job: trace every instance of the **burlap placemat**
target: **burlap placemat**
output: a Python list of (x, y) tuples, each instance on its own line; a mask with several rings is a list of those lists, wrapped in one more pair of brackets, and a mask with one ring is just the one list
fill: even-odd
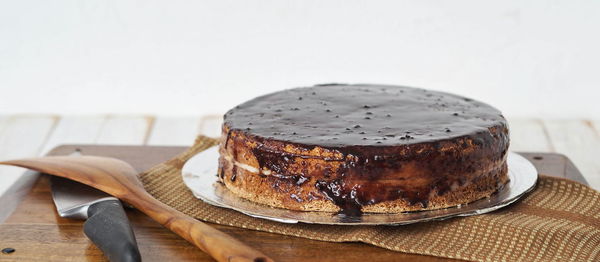
[(140, 175), (148, 192), (161, 201), (184, 213), (201, 220), (231, 226), (325, 241), (338, 242), (352, 241), (363, 242), (395, 251), (475, 261), (600, 261), (600, 193), (584, 185), (568, 180), (545, 176), (541, 176), (536, 189), (519, 202), (501, 210), (483, 215), (402, 226), (333, 226), (302, 224), (284, 224), (250, 217), (234, 211), (209, 205), (195, 198), (183, 183), (181, 176), (181, 167), (191, 156), (216, 144), (216, 140), (200, 136), (192, 147), (171, 160), (156, 166)]

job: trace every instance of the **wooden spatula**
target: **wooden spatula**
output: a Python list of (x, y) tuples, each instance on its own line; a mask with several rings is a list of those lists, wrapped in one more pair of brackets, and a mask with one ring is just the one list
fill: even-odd
[(47, 157), (24, 159), (0, 162), (0, 164), (18, 166), (69, 179), (91, 186), (116, 197), (128, 203), (210, 255), (218, 261), (274, 261), (265, 255), (230, 236), (202, 222), (188, 216), (159, 201), (146, 192), (134, 169), (130, 164), (114, 158), (87, 156), (51, 156)]

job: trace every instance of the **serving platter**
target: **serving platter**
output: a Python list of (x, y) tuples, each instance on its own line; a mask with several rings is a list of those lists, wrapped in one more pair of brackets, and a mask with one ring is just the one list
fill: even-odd
[(471, 203), (449, 208), (414, 212), (388, 213), (364, 213), (359, 216), (350, 216), (333, 212), (317, 212), (299, 211), (276, 208), (252, 202), (237, 196), (228, 190), (219, 180), (217, 176), (219, 152), (218, 147), (215, 146), (197, 154), (187, 161), (183, 167), (182, 172), (183, 181), (196, 197), (205, 202), (212, 205), (237, 211), (252, 217), (270, 220), (283, 223), (303, 223), (337, 225), (403, 225), (427, 221), (447, 219), (453, 217), (478, 215), (494, 211), (515, 202), (526, 193), (534, 188), (538, 177), (538, 172), (531, 162), (517, 153), (509, 152), (507, 159), (510, 182), (499, 191), (491, 196)]

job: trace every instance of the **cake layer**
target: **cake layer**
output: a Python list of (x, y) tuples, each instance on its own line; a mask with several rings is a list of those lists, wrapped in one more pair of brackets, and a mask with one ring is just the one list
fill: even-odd
[(257, 98), (230, 110), (225, 116), (220, 152), (220, 176), (224, 184), (235, 193), (252, 201), (283, 208), (318, 211), (343, 211), (347, 213), (411, 211), (447, 207), (470, 202), (490, 195), (508, 180), (506, 173), (506, 157), (508, 145), (508, 130), (504, 119), (499, 111), (481, 102), (449, 94), (405, 87), (358, 85), (336, 85), (292, 89)]
[[(223, 181), (227, 188), (239, 196), (251, 201), (275, 207), (295, 210), (308, 211), (342, 212), (354, 215), (364, 212), (381, 213), (390, 213), (438, 209), (466, 204), (491, 195), (508, 182), (507, 170), (505, 165), (498, 169), (493, 170), (461, 185), (455, 184), (448, 190), (440, 194), (436, 191), (428, 195), (427, 199), (416, 204), (403, 198), (394, 199), (360, 207), (360, 210), (355, 207), (340, 206), (319, 192), (315, 192), (312, 187), (298, 186), (297, 179), (285, 177), (260, 175), (256, 173), (240, 167), (234, 168), (232, 162), (224, 162)], [(274, 186), (278, 190), (273, 190)], [(343, 211), (342, 207), (347, 207)], [(232, 176), (236, 178), (231, 180)]]

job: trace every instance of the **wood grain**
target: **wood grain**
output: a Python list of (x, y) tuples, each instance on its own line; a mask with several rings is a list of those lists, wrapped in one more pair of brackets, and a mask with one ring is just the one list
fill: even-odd
[(54, 129), (50, 134), (42, 150), (43, 154), (47, 154), (54, 148), (62, 144), (91, 144), (95, 142), (101, 131), (101, 129), (106, 120), (106, 116), (63, 116), (58, 120)]
[(4, 115), (0, 115), (0, 135), (1, 135), (3, 131), (5, 126), (6, 126), (6, 122), (8, 122), (9, 117)]
[[(42, 177), (23, 199), (21, 203), (4, 224), (0, 225), (0, 248), (11, 247), (17, 249), (15, 253), (8, 255), (0, 255), (0, 261), (105, 261), (98, 249), (86, 239), (81, 230), (82, 222), (58, 217), (52, 204), (47, 177)], [(350, 262), (374, 261), (454, 261), (447, 259), (401, 253), (359, 243), (333, 243), (268, 233), (212, 224), (216, 228), (267, 254), (277, 261), (337, 261), (342, 260)], [(201, 251), (137, 210), (128, 210), (128, 215), (132, 222), (144, 261), (213, 261), (210, 257)], [(63, 155), (68, 154), (76, 148), (81, 148), (84, 154), (115, 157), (125, 160), (141, 171), (170, 158), (185, 149), (181, 147), (92, 146), (80, 146), (74, 145), (57, 148), (52, 154)], [(585, 182), (582, 176), (567, 158), (559, 154), (528, 153), (524, 155), (531, 160), (541, 173), (572, 179), (581, 182)], [(0, 205), (0, 214), (4, 211)]]
[(574, 162), (581, 170), (584, 176), (592, 188), (600, 190), (600, 137), (592, 125), (590, 121), (572, 120), (545, 120), (543, 122), (550, 138), (556, 151), (564, 154), (571, 158)]
[(208, 116), (204, 116), (201, 120), (200, 130), (200, 134), (202, 134), (209, 137), (217, 138), (221, 136), (221, 128), (223, 121), (223, 116), (221, 115), (206, 115)]
[(510, 135), (510, 150), (513, 151), (545, 152), (554, 152), (552, 144), (547, 136), (547, 132), (542, 122), (538, 119), (512, 119), (508, 119)]
[(101, 129), (99, 135), (95, 140), (95, 143), (104, 144), (138, 145), (143, 145), (147, 140), (154, 118), (147, 116), (108, 116)]
[[(12, 117), (8, 119), (0, 137), (0, 159), (28, 157), (38, 156), (49, 134), (54, 126), (56, 119), (50, 116), (39, 116), (31, 117), (27, 116), (25, 117)], [(3, 181), (0, 185), (0, 192), (4, 192), (6, 188), (10, 187), (21, 175), (24, 171), (11, 168), (2, 168), (0, 171)]]
[[(56, 118), (52, 116), (12, 116), (2, 118), (2, 124), (0, 127), (0, 159), (6, 159), (39, 156), (44, 144), (55, 125)], [(11, 200), (22, 196), (15, 188), (19, 186), (30, 186), (36, 176), (31, 173), (24, 173), (24, 169), (4, 166), (0, 168), (0, 206), (5, 206), (9, 208), (14, 208), (15, 206)], [(6, 218), (6, 214), (0, 213), (0, 222)]]
[(157, 117), (154, 122), (150, 136), (146, 144), (149, 145), (159, 145), (182, 146), (190, 145), (195, 139), (199, 132), (201, 120), (200, 117)]

